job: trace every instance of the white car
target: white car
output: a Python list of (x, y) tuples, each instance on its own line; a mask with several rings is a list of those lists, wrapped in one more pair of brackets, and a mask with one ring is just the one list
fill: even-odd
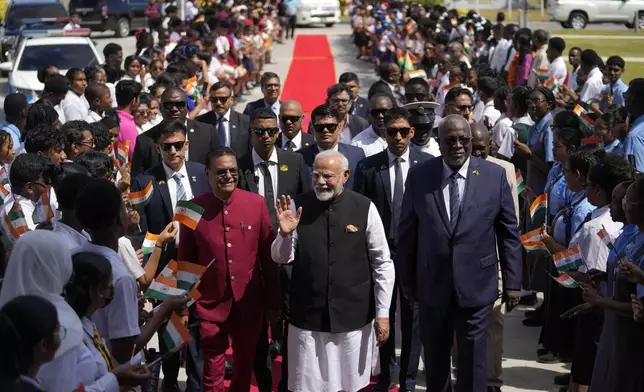
[(591, 23), (610, 23), (623, 24), (632, 29), (634, 22), (639, 24), (640, 29), (644, 29), (644, 0), (548, 0), (548, 14), (551, 21), (559, 22), (565, 28), (582, 29)]
[(102, 64), (103, 59), (90, 38), (88, 29), (79, 29), (86, 30), (86, 36), (77, 36), (81, 32), (74, 33), (58, 31), (46, 32), (47, 37), (33, 36), (22, 36), (9, 62), (0, 63), (0, 71), (10, 72), (8, 80), (8, 93), (20, 92), (27, 96), (29, 100), (37, 100), (44, 87), (37, 77), (37, 73), (39, 69), (52, 65), (56, 66), (63, 75), (71, 68), (84, 68), (91, 65)]
[(335, 23), (340, 23), (340, 11), (339, 2), (336, 0), (300, 0), (301, 5), (296, 15), (296, 25), (302, 25), (323, 24), (331, 28)]

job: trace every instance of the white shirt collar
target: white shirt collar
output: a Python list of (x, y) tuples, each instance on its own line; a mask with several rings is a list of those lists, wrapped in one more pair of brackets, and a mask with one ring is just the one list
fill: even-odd
[[(253, 148), (252, 153), (253, 165), (256, 166), (264, 162), (264, 159), (259, 156), (255, 150)], [(273, 150), (270, 157), (269, 157), (267, 161), (278, 165), (277, 149), (273, 147)]]
[[(462, 178), (466, 179), (467, 177), (470, 162), (470, 158), (468, 157), (464, 164), (462, 166), (458, 171), (458, 173)], [(443, 159), (442, 172), (443, 170), (443, 180), (444, 182), (448, 180), (449, 178), (454, 172), (445, 162)]]
[[(338, 141), (335, 146), (329, 150), (331, 150), (337, 152), (340, 150), (338, 148), (340, 143)], [(319, 152), (325, 151), (326, 150), (322, 150), (319, 145), (316, 145), (318, 149)]]
[[(163, 161), (163, 166), (165, 174), (166, 174), (166, 178), (168, 181), (172, 179), (175, 172), (173, 169), (168, 166)], [(187, 173), (185, 161), (184, 162), (181, 168), (176, 172), (180, 173), (182, 176), (182, 178), (188, 178), (188, 173)]]
[(286, 148), (286, 143), (290, 141), (292, 141), (293, 142), (295, 146), (294, 147), (295, 149), (299, 149), (303, 147), (302, 142), (302, 131), (300, 131), (292, 138), (294, 139), (288, 139), (288, 138), (283, 132), (281, 136), (282, 140), (282, 148)]
[[(230, 121), (230, 117), (232, 109), (232, 108), (228, 110), (223, 116), (226, 120), (226, 122), (228, 122)], [(217, 115), (217, 120), (218, 120), (222, 117), (218, 116)], [(187, 118), (186, 121), (187, 123)]]
[(610, 207), (611, 206), (607, 205), (596, 209), (592, 211), (591, 216), (591, 220), (595, 219), (606, 214), (610, 214)]
[(590, 71), (590, 72), (588, 76), (588, 79), (597, 79), (601, 80), (603, 77), (601, 70), (597, 67)]
[[(406, 150), (400, 157), (400, 159), (401, 157), (403, 162), (409, 163), (410, 147), (409, 145)], [(385, 150), (387, 151), (389, 165), (392, 165), (395, 159), (398, 158), (396, 155), (392, 154), (390, 150), (389, 149)]]
[(486, 109), (488, 107), (494, 107), (494, 100), (492, 100), (490, 101), (486, 103), (485, 104)]
[(381, 82), (382, 81), (388, 85), (393, 92), (395, 90), (395, 86), (392, 84), (388, 82), (381, 78)]

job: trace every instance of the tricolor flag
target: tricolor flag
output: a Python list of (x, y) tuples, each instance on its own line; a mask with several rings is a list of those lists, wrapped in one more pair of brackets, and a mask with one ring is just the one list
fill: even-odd
[[(4, 214), (4, 223), (8, 230), (12, 241), (16, 240), (23, 234), (29, 230), (24, 214), (21, 208), (15, 209), (12, 208), (7, 214)], [(13, 202), (17, 204), (17, 201)]]
[(175, 313), (173, 312), (168, 322), (163, 335), (163, 340), (169, 352), (170, 351), (175, 348), (183, 345), (190, 342), (192, 338), (190, 334), (182, 322), (180, 317)]
[(581, 140), (581, 144), (583, 145), (594, 144), (601, 144), (603, 147), (603, 139), (600, 137), (590, 137), (586, 138), (582, 138)]
[(5, 187), (4, 185), (0, 184), (0, 205), (2, 205), (11, 197), (9, 197), (11, 194), (10, 190)]
[(201, 296), (202, 295), (198, 288), (201, 282), (199, 279), (189, 293), (192, 298), (191, 299), (186, 305), (188, 308), (194, 304)]
[(427, 76), (425, 71), (421, 69), (417, 70), (411, 71), (409, 73), (409, 77), (412, 78), (418, 78), (427, 79)]
[(450, 83), (444, 86), (443, 86), (441, 90), (444, 92), (447, 92), (452, 88), (458, 85), (459, 83), (459, 81), (457, 80), (455, 81)]
[(145, 293), (144, 295), (146, 298), (150, 298), (162, 301), (171, 296), (176, 296), (185, 294), (185, 290), (177, 288), (177, 281), (168, 278), (160, 275), (156, 277)]
[(3, 185), (8, 185), (10, 184), (8, 174), (4, 166), (1, 166), (0, 169), (0, 184)]
[(591, 131), (595, 131), (594, 130), (595, 121), (589, 117), (588, 112), (580, 105), (576, 105), (573, 110), (573, 111), (580, 119), (583, 125)]
[(602, 228), (597, 234), (603, 243), (607, 246), (609, 250), (613, 250), (614, 246), (608, 233), (605, 229), (606, 228)]
[(182, 289), (189, 290), (199, 281), (204, 273), (208, 267), (201, 265), (184, 261), (178, 261), (177, 264), (177, 287)]
[(520, 194), (524, 191), (525, 187), (524, 180), (522, 176), (522, 174), (520, 170), (517, 170), (516, 172), (516, 176), (517, 190), (518, 194)]
[(559, 88), (559, 84), (558, 80), (554, 75), (545, 81), (543, 86), (553, 91)]
[(190, 201), (181, 200), (176, 202), (175, 214), (173, 220), (177, 221), (190, 228), (193, 230), (195, 230), (203, 214), (204, 209), (198, 205)]
[(524, 242), (523, 245), (527, 252), (538, 252), (538, 251), (550, 253), (550, 252), (546, 245), (541, 241), (536, 241), (532, 242)]
[(162, 276), (169, 279), (174, 280), (176, 281), (177, 277), (177, 262), (174, 260), (170, 260), (169, 262), (160, 273), (158, 276)]
[(117, 143), (117, 156), (118, 160), (123, 164), (121, 165), (127, 165), (129, 161), (129, 147), (130, 141), (126, 139), (124, 143), (118, 142)]
[(153, 186), (151, 180), (146, 187), (142, 190), (137, 192), (131, 192), (128, 194), (128, 198), (131, 205), (136, 208), (142, 208), (146, 206), (152, 196), (153, 192)]
[(535, 74), (538, 79), (543, 81), (547, 81), (549, 79), (548, 76), (548, 69), (546, 68), (537, 68), (539, 69), (534, 69), (532, 70)]
[(558, 252), (553, 255), (553, 260), (558, 271), (562, 273), (572, 270), (577, 270), (583, 263), (583, 258), (580, 250), (578, 246), (574, 246), (576, 247), (568, 249)]
[(575, 280), (567, 274), (565, 273), (557, 277), (552, 277), (552, 278), (565, 288), (575, 288), (579, 287), (579, 286)]
[(49, 188), (42, 193), (41, 197), (37, 206), (37, 215), (41, 223), (51, 223), (55, 216), (55, 214), (51, 207), (50, 199), (49, 194)]
[(543, 236), (542, 236), (540, 227), (538, 228), (533, 230), (522, 235), (521, 234), (521, 239), (522, 243), (529, 242), (541, 241)]
[[(531, 219), (534, 224), (536, 221), (540, 223), (545, 223), (545, 215), (547, 214), (548, 200), (548, 194), (542, 194), (536, 198), (530, 207), (530, 213)], [(534, 218), (538, 215), (543, 215), (543, 222), (542, 222)]]
[(156, 246), (156, 242), (159, 236), (151, 233), (147, 232), (141, 248), (144, 255), (150, 254), (153, 253), (154, 249)]

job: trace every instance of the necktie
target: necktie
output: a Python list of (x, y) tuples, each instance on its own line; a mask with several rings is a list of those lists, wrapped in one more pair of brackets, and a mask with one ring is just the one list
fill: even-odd
[(226, 121), (225, 117), (222, 116), (218, 121), (218, 129), (217, 129), (220, 146), (227, 146), (226, 141), (227, 138), (226, 135), (225, 121)]
[(286, 150), (290, 151), (294, 151), (294, 144), (290, 139), (285, 145)]
[(453, 228), (457, 220), (459, 212), (460, 204), (460, 199), (458, 183), (457, 179), (459, 174), (455, 172), (450, 177), (449, 189), (450, 199), (450, 222)]
[(403, 182), (402, 161), (402, 157), (397, 157), (394, 161), (394, 169), (395, 173), (394, 186), (394, 191), (392, 197), (392, 214), (390, 235), (395, 241), (399, 223), (401, 211), (403, 194)]
[(176, 191), (176, 200), (178, 201), (183, 200), (187, 200), (187, 193), (184, 187), (182, 182), (182, 178), (183, 176), (179, 172), (175, 172), (172, 177), (174, 181), (175, 181), (177, 186)]
[(275, 201), (273, 185), (272, 178), (269, 168), (269, 162), (266, 161), (261, 163), (263, 173), (264, 187), (264, 195), (265, 199), (274, 229), (275, 227), (276, 229), (277, 219), (275, 207)]

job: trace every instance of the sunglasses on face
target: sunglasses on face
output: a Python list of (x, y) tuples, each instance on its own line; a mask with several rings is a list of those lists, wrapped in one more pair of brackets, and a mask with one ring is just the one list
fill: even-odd
[(375, 117), (384, 116), (388, 109), (371, 109), (370, 112), (371, 116)]
[(455, 107), (458, 111), (463, 112), (470, 111), (472, 110), (472, 106), (468, 105), (462, 105), (450, 104), (450, 106)]
[(227, 175), (228, 174), (230, 174), (231, 177), (238, 177), (238, 169), (234, 168), (236, 169), (218, 169), (214, 171), (215, 175), (219, 177), (223, 177)]
[(160, 143), (161, 148), (165, 151), (170, 151), (172, 147), (174, 147), (176, 151), (182, 150), (184, 147), (186, 142), (184, 141), (178, 141), (180, 142), (164, 143)]
[(388, 136), (393, 137), (391, 138), (396, 137), (396, 136), (399, 132), (400, 134), (403, 138), (408, 136), (410, 132), (411, 128), (409, 127), (403, 127), (401, 128), (387, 128), (387, 132)]
[(231, 97), (232, 96), (223, 97), (219, 97), (215, 96), (210, 98), (210, 101), (215, 104), (218, 102), (221, 104), (225, 104)]
[(320, 133), (328, 132), (329, 133), (333, 133), (337, 129), (338, 125), (337, 123), (333, 124), (317, 124), (313, 126), (315, 132)]
[(280, 116), (281, 120), (286, 123), (288, 122), (295, 123), (299, 121), (302, 117), (303, 116)]
[(350, 99), (341, 99), (335, 98), (330, 101), (334, 104), (340, 104), (345, 105), (349, 103), (350, 101)]
[(261, 136), (263, 136), (266, 132), (270, 135), (268, 136), (272, 136), (279, 132), (279, 128), (275, 127), (276, 128), (257, 128), (253, 129), (253, 131), (256, 135)]
[(166, 101), (168, 102), (163, 102), (163, 106), (168, 110), (170, 110), (174, 108), (183, 109), (187, 107), (187, 102), (185, 101)]

